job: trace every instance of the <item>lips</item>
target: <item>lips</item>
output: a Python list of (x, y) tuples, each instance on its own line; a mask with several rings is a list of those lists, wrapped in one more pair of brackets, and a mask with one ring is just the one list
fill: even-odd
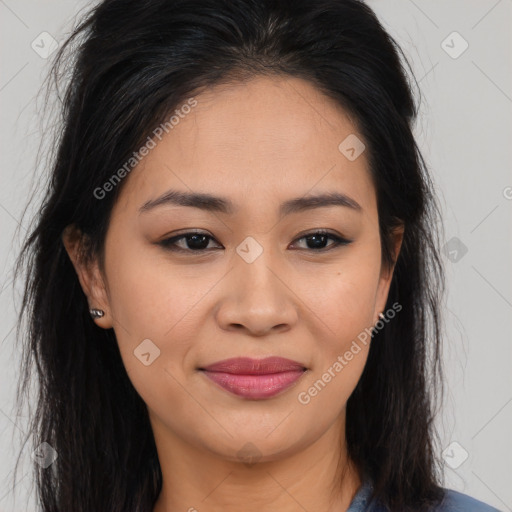
[(279, 357), (268, 357), (264, 359), (254, 359), (246, 357), (223, 360), (202, 368), (204, 371), (221, 372), (233, 374), (258, 375), (271, 374), (290, 371), (304, 370), (305, 368), (302, 364), (292, 360)]
[(263, 399), (275, 396), (291, 386), (307, 371), (303, 364), (292, 360), (279, 357), (270, 357), (263, 359), (255, 359), (243, 357), (225, 360), (215, 363), (200, 369), (208, 378), (224, 389), (238, 396), (249, 399)]

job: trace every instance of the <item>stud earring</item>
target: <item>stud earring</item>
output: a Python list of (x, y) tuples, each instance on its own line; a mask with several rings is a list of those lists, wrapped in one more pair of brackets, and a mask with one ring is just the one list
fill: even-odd
[(103, 310), (94, 308), (90, 308), (89, 311), (90, 314), (93, 319), (95, 319), (103, 317), (104, 315), (105, 314)]
[(377, 321), (375, 325), (371, 328), (372, 336), (379, 330), (377, 327), (378, 322), (381, 320), (385, 321), (385, 317), (383, 313), (381, 313), (383, 312), (379, 313), (379, 319), (381, 319)]

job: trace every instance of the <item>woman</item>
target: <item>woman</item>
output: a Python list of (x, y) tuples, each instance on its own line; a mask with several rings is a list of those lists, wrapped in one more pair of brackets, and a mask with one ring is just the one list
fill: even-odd
[(29, 323), (22, 378), (35, 363), (41, 388), (34, 423), (38, 489), (42, 511), (313, 511), (496, 510), (467, 496), (443, 489), (433, 420), (440, 375), (440, 297), (443, 281), (435, 229), (438, 214), (430, 179), (411, 131), (417, 110), (397, 46), (367, 6), (357, 0), (225, 0), (106, 0), (95, 6), (60, 51), (53, 71), (57, 80), (65, 66), (71, 70), (63, 105), (63, 130), (58, 140), (48, 192), (36, 226), (26, 242), (19, 264), (28, 270), (22, 317)]

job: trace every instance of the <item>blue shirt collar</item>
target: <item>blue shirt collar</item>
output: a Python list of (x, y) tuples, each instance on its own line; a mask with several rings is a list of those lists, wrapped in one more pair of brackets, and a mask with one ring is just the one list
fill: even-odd
[(371, 494), (373, 490), (373, 486), (372, 482), (370, 478), (364, 478), (361, 486), (354, 497), (347, 511), (348, 512), (379, 512), (383, 509), (377, 505), (374, 501), (370, 502)]

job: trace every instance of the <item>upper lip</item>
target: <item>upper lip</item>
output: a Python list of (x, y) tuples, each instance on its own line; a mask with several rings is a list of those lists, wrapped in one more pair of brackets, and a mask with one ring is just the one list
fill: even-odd
[(201, 368), (200, 370), (215, 372), (220, 372), (233, 374), (256, 375), (271, 374), (291, 371), (306, 370), (305, 366), (298, 362), (289, 359), (273, 356), (262, 359), (255, 359), (248, 357), (242, 357), (223, 360)]

